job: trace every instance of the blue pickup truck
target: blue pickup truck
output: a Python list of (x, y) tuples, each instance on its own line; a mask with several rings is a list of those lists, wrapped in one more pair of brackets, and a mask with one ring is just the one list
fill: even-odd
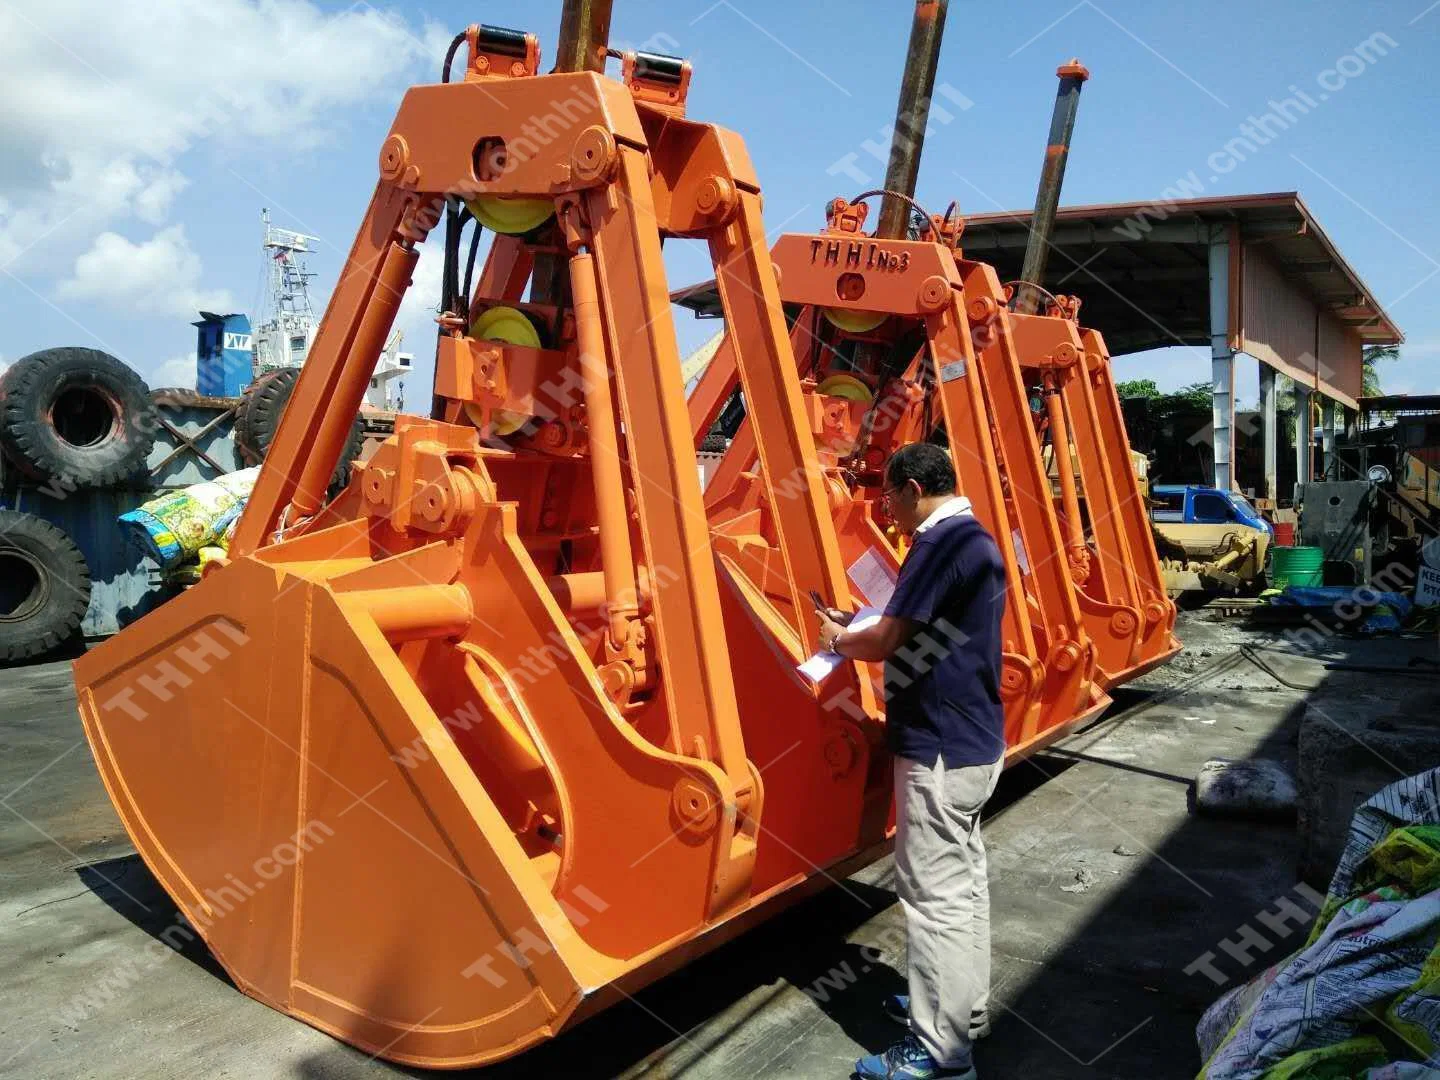
[(1199, 485), (1155, 485), (1150, 489), (1151, 515), (1167, 590), (1173, 595), (1257, 590), (1262, 583), (1266, 556), (1274, 537), (1273, 527), (1242, 494)]
[(1236, 492), (1198, 485), (1157, 485), (1151, 488), (1152, 520), (1158, 523), (1175, 523), (1221, 525), (1233, 522), (1264, 531), (1273, 536), (1273, 528), (1244, 496)]

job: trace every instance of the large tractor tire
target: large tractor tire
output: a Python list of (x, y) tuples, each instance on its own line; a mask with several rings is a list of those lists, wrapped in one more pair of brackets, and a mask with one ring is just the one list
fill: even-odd
[[(281, 418), (299, 377), (299, 368), (282, 368), (264, 374), (245, 391), (244, 399), (238, 408), (234, 425), (235, 435), (242, 456), (253, 465), (264, 459), (278, 429)], [(350, 464), (359, 456), (363, 442), (363, 432), (358, 416), (353, 423), (351, 434), (344, 447), (331, 482), (331, 490), (342, 488), (350, 479)]]
[(0, 446), (23, 472), (40, 481), (54, 481), (63, 488), (115, 486), (142, 470), (154, 440), (156, 413), (146, 384), (131, 368), (103, 351), (79, 347), (58, 347), (35, 352), (19, 360), (0, 377)]
[(67, 534), (55, 526), (31, 514), (10, 510), (0, 510), (0, 662), (20, 661), (48, 653), (75, 634), (88, 607), (91, 590), (90, 572), (82, 553)]

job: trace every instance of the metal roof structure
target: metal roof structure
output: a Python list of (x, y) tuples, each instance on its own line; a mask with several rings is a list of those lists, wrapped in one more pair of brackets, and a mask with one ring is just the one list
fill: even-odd
[[(1159, 202), (1133, 202), (1066, 207), (1059, 209), (1044, 286), (1050, 291), (1078, 295), (1083, 299), (1082, 322), (1102, 332), (1113, 355), (1172, 345), (1210, 345), (1208, 251), (1217, 227), (1234, 227), (1242, 244), (1262, 244), (1284, 276), (1296, 282), (1320, 310), (1329, 312), (1365, 344), (1400, 344), (1404, 336), (1319, 224), (1297, 192), (1286, 192)], [(994, 264), (1003, 281), (1018, 278), (1029, 233), (1030, 210), (967, 215), (961, 242), (965, 256)], [(672, 300), (706, 317), (720, 315), (719, 298), (712, 281), (675, 290)]]
[[(1295, 191), (1222, 197), (1073, 206), (1058, 210), (1042, 285), (1051, 292), (1080, 298), (1079, 322), (1101, 332), (1112, 356), (1167, 346), (1209, 346), (1214, 420), (1206, 439), (1213, 448), (1215, 486), (1233, 487), (1234, 366), (1236, 357), (1245, 354), (1259, 362), (1264, 436), (1263, 492), (1278, 498), (1276, 373), (1292, 379), (1297, 395), (1319, 394), (1330, 455), (1335, 427), (1345, 410), (1355, 410), (1363, 390), (1363, 347), (1400, 344), (1404, 336)], [(1030, 234), (1031, 211), (969, 215), (959, 241), (965, 258), (993, 264), (1002, 281), (1019, 279)], [(671, 300), (705, 318), (723, 314), (713, 280), (675, 291)], [(1296, 475), (1311, 476), (1310, 441), (1298, 441)]]
[(1381, 395), (1361, 398), (1358, 403), (1363, 414), (1419, 414), (1440, 413), (1440, 394), (1420, 395)]
[[(1296, 191), (1161, 202), (1134, 202), (1067, 207), (1058, 210), (1045, 288), (1082, 297), (1081, 321), (1100, 330), (1114, 355), (1170, 345), (1209, 345), (1207, 249), (1218, 226), (1233, 227), (1243, 245), (1261, 244), (1281, 272), (1367, 345), (1400, 343), (1404, 337), (1353, 268), (1334, 245)], [(1030, 211), (969, 214), (960, 242), (967, 257), (992, 263), (1003, 280), (1018, 277), (1029, 233)]]

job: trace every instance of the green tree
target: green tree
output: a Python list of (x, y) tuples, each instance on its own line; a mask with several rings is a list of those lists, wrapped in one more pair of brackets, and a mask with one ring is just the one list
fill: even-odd
[(1362, 357), (1362, 396), (1370, 397), (1382, 394), (1380, 374), (1378, 368), (1379, 362), (1398, 360), (1400, 355), (1399, 345), (1391, 345), (1364, 346)]
[(1151, 379), (1136, 379), (1117, 382), (1116, 387), (1117, 394), (1121, 399), (1138, 398), (1152, 399), (1159, 398), (1161, 394), (1155, 381)]
[(1188, 385), (1171, 395), (1165, 395), (1179, 402), (1199, 408), (1209, 408), (1212, 401), (1212, 384), (1208, 382), (1197, 382)]

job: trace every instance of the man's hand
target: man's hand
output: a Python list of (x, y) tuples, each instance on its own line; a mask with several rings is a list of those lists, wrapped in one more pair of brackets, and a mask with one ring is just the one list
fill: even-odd
[[(885, 615), (861, 630), (851, 630), (830, 617), (829, 611), (817, 609), (816, 613), (820, 623), (818, 642), (823, 651), (835, 652), (848, 659), (870, 662), (886, 661), (900, 648), (909, 642), (922, 628), (920, 624), (904, 618)], [(846, 623), (854, 616), (846, 616)]]
[(817, 609), (816, 614), (819, 624), (818, 642), (822, 651), (833, 652), (836, 638), (843, 632), (845, 627), (853, 616), (834, 609)]

